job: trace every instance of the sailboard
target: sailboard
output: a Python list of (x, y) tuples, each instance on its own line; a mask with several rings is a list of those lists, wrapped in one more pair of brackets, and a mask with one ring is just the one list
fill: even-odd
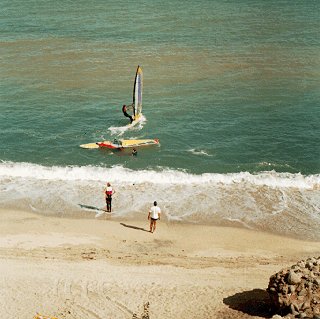
[(80, 147), (86, 149), (95, 149), (99, 148), (99, 145), (98, 144), (94, 142), (94, 143), (81, 144)]
[(112, 141), (107, 140), (103, 141), (94, 143), (83, 144), (79, 146), (82, 148), (88, 149), (101, 148), (118, 149), (131, 148), (145, 146), (155, 145), (159, 145), (159, 139), (144, 139), (136, 140), (132, 139), (126, 140), (122, 139), (120, 140), (115, 139)]
[(142, 68), (138, 65), (136, 72), (134, 83), (133, 92), (133, 101), (132, 105), (133, 113), (132, 118), (133, 116), (133, 122), (127, 125), (129, 126), (133, 126), (138, 123), (141, 119), (142, 115), (142, 100), (143, 80), (143, 75)]

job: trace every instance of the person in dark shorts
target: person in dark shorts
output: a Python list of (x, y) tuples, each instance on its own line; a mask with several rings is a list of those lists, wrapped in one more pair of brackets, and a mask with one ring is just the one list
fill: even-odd
[(107, 212), (111, 212), (112, 202), (112, 196), (115, 192), (112, 187), (110, 183), (108, 181), (107, 186), (104, 190), (106, 203), (106, 210)]
[(157, 206), (157, 202), (155, 201), (154, 200), (154, 204), (150, 209), (148, 215), (148, 220), (150, 220), (150, 232), (153, 233), (156, 229), (156, 224), (157, 220), (160, 220), (161, 211), (160, 207)]
[(124, 106), (123, 104), (122, 111), (125, 117), (128, 117), (130, 119), (130, 123), (134, 122), (133, 121), (133, 117), (127, 113), (128, 108), (125, 104)]

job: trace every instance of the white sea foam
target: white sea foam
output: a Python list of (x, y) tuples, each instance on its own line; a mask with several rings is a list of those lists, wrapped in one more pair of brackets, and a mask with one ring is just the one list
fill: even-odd
[(257, 164), (259, 165), (258, 166), (263, 168), (264, 167), (268, 167), (279, 168), (277, 169), (282, 168), (288, 169), (292, 168), (291, 166), (285, 163), (283, 164), (268, 162), (261, 162)]
[(145, 214), (152, 202), (157, 200), (168, 220), (174, 221), (198, 223), (228, 224), (233, 223), (237, 226), (268, 230), (283, 234), (303, 236), (314, 239), (319, 237), (317, 230), (320, 226), (320, 175), (305, 176), (301, 174), (279, 173), (274, 171), (251, 174), (247, 172), (223, 174), (208, 173), (197, 175), (182, 171), (159, 168), (155, 170), (131, 170), (118, 165), (111, 168), (88, 166), (69, 166), (65, 167), (57, 166), (50, 167), (29, 163), (1, 162), (0, 167), (0, 207), (31, 210), (39, 213), (71, 216), (84, 215), (94, 219), (98, 209), (105, 206), (103, 191), (106, 181), (110, 181), (116, 190), (113, 201), (114, 209), (113, 218), (124, 218), (145, 219)]
[(128, 131), (137, 130), (141, 130), (146, 122), (146, 120), (145, 116), (141, 114), (141, 115), (140, 119), (138, 123), (133, 125), (128, 125), (116, 127), (116, 126), (109, 127), (108, 129), (111, 133), (111, 135), (117, 136), (121, 136)]
[(206, 152), (207, 151), (196, 149), (191, 149), (188, 151), (192, 153), (192, 154), (205, 156), (212, 157), (213, 155)]
[(74, 181), (78, 180), (87, 181), (105, 181), (107, 180), (126, 183), (143, 183), (148, 182), (158, 184), (205, 184), (205, 183), (230, 185), (236, 183), (245, 183), (259, 186), (278, 187), (291, 188), (289, 187), (308, 189), (320, 189), (320, 174), (305, 176), (301, 174), (282, 173), (278, 173), (274, 171), (262, 172), (256, 174), (252, 174), (248, 172), (221, 174), (214, 173), (192, 174), (181, 171), (164, 168), (159, 168), (157, 171), (153, 170), (144, 170), (134, 171), (119, 165), (108, 168), (93, 166), (50, 166), (50, 167), (29, 163), (2, 162), (0, 165), (0, 178), (9, 177), (14, 177), (38, 179)]

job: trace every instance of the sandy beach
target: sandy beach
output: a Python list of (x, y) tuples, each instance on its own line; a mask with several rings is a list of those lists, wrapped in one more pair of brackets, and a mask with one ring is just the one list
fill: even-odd
[(160, 318), (270, 318), (268, 297), (265, 291), (270, 276), (282, 268), (290, 265), (301, 259), (320, 255), (320, 242), (309, 242), (238, 228), (180, 224), (160, 221), (154, 234), (149, 233), (148, 221), (122, 221), (103, 216), (98, 219), (72, 219), (49, 217), (20, 211), (0, 210), (0, 277), (1, 285), (0, 314), (2, 318), (32, 318), (37, 313), (59, 318), (132, 318), (135, 314), (141, 319), (144, 304), (149, 303), (149, 315), (151, 319)]

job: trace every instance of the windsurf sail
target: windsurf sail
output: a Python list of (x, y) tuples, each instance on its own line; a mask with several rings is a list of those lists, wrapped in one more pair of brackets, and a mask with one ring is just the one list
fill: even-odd
[(142, 70), (140, 66), (138, 66), (137, 69), (135, 77), (133, 93), (133, 114), (134, 118), (137, 118), (140, 114), (142, 110), (142, 98), (143, 78), (143, 74)]

